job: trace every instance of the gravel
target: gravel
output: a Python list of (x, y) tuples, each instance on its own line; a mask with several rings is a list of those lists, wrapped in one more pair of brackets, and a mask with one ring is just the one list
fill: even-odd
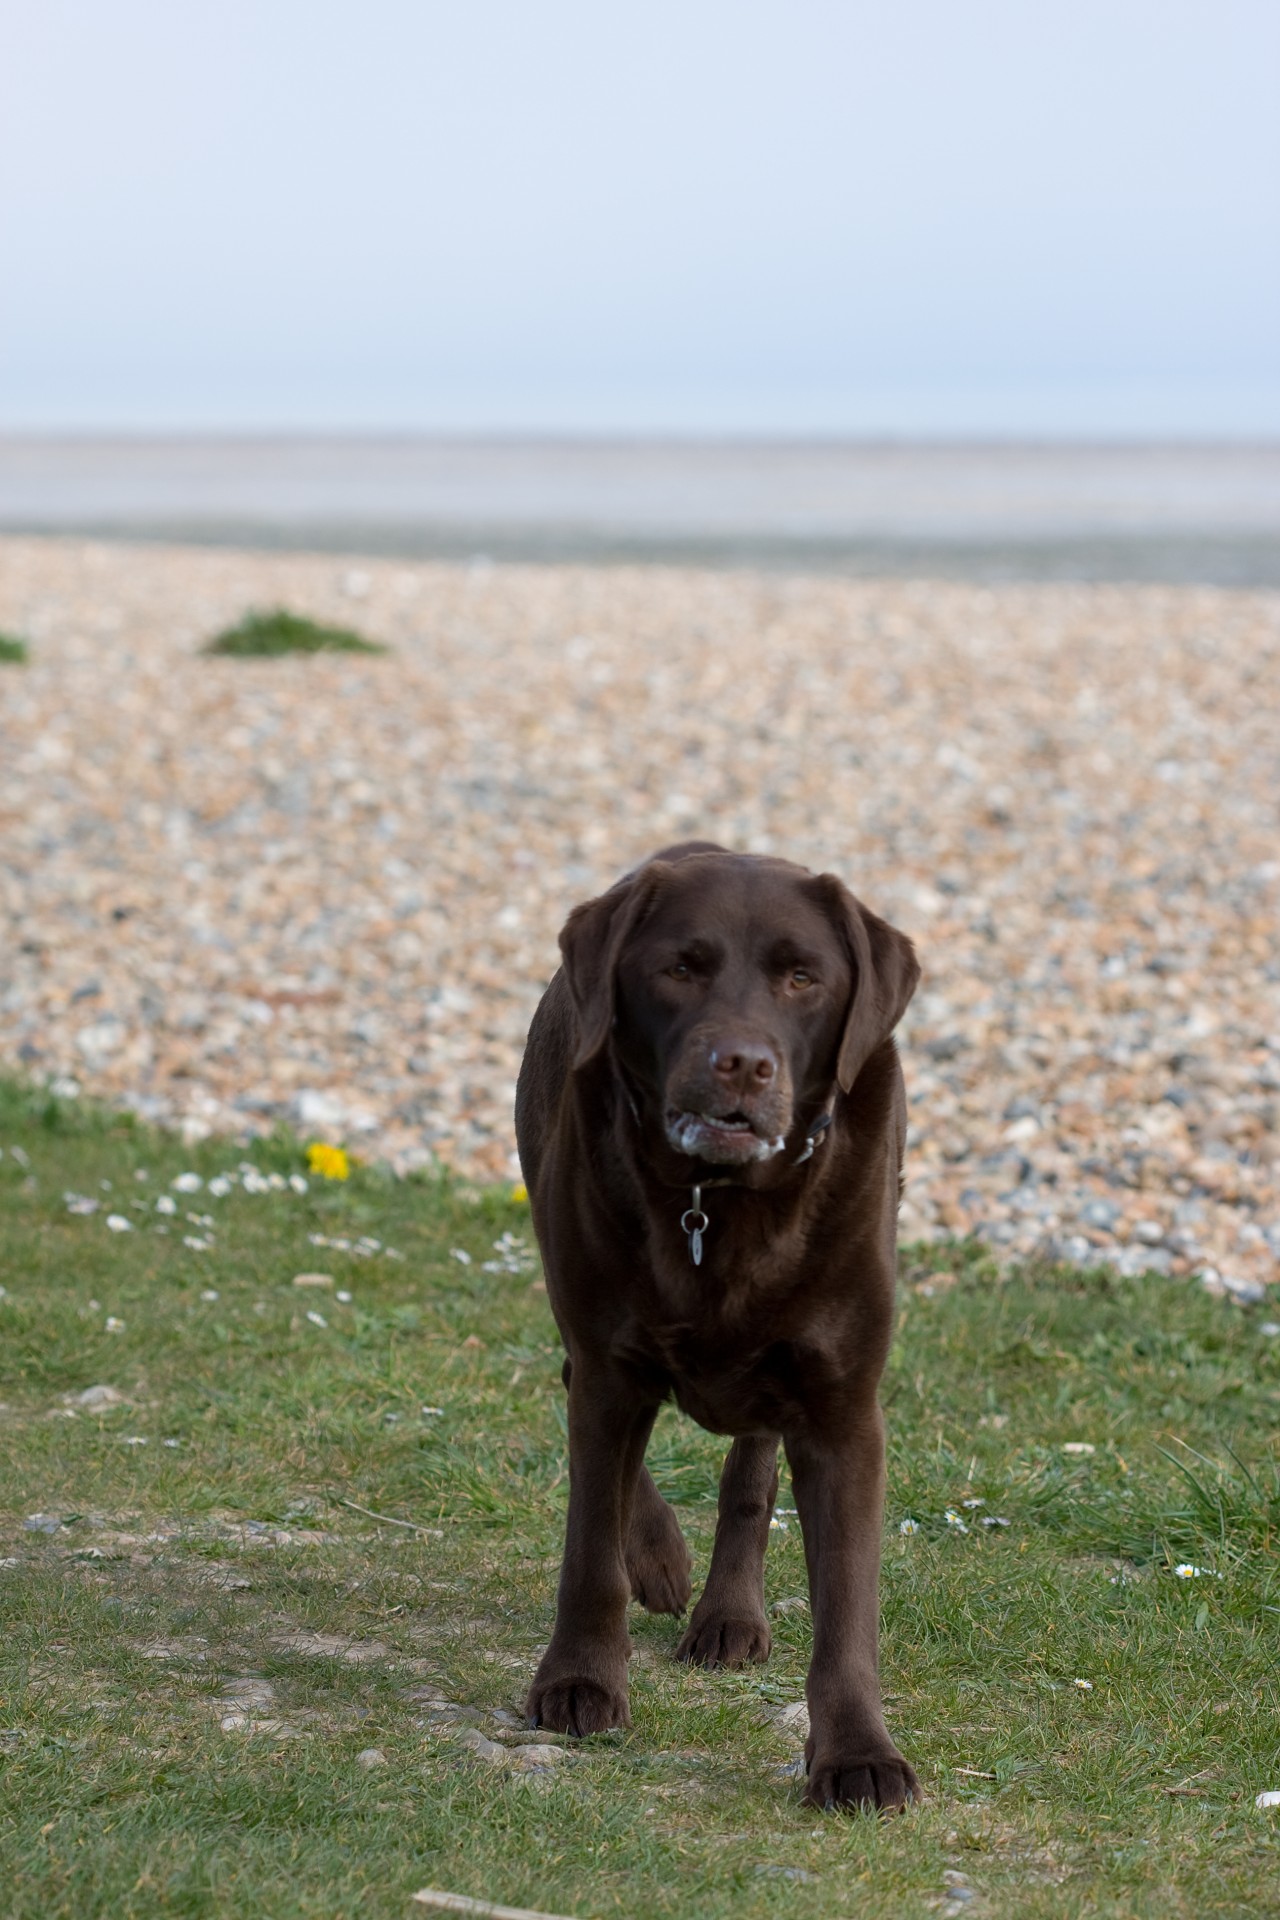
[[(281, 1120), (404, 1169), (444, 1162), (477, 1179), (516, 1175), (510, 1103), (522, 1042), (567, 910), (664, 841), (694, 833), (832, 869), (919, 943), (926, 976), (902, 1031), (913, 1119), (904, 1237), (980, 1233), (1002, 1257), (1034, 1252), (1186, 1275), (1250, 1301), (1278, 1277), (1280, 1063), (1280, 596), (1192, 588), (950, 585), (652, 569), (422, 565), (29, 539), (0, 541), (0, 627), (31, 641), (31, 664), (0, 669), (0, 1061), (63, 1089), (81, 1088), (201, 1135), (261, 1131)], [(394, 649), (386, 657), (210, 660), (199, 645), (251, 608), (277, 606), (355, 626)]]

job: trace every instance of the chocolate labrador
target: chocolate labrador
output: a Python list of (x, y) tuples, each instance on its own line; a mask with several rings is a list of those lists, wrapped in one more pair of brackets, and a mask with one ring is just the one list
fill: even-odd
[(682, 1613), (690, 1597), (690, 1555), (675, 1516), (643, 1464), (658, 1407), (667, 1396), (707, 1429), (734, 1438), (721, 1475), (717, 1529), (707, 1581), (677, 1650), (680, 1658), (714, 1668), (766, 1660), (772, 1644), (764, 1606), (763, 1563), (777, 1485), (779, 1440), (785, 1446), (805, 1545), (813, 1619), (806, 1799), (819, 1807), (896, 1809), (919, 1795), (915, 1775), (884, 1726), (878, 1679), (878, 1571), (884, 1483), (884, 1439), (877, 1390), (891, 1334), (906, 1094), (892, 1033), (920, 977), (911, 942), (859, 903), (834, 876), (693, 841), (666, 850), (570, 915), (560, 939), (563, 961), (532, 1021), (516, 1097), (516, 1130), (552, 1307), (567, 1350), (571, 1492), (555, 1629), (527, 1700), (533, 1723), (579, 1736), (627, 1724), (628, 1598), (658, 1612)]

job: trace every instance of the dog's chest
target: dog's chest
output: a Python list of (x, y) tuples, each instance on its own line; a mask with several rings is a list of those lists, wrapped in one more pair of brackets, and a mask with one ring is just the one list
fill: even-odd
[(670, 1323), (667, 1327), (631, 1326), (623, 1342), (627, 1358), (663, 1380), (683, 1412), (711, 1431), (733, 1435), (796, 1429), (816, 1403), (824, 1401), (835, 1385), (830, 1357), (819, 1347), (793, 1339), (765, 1339), (723, 1326), (705, 1329)]

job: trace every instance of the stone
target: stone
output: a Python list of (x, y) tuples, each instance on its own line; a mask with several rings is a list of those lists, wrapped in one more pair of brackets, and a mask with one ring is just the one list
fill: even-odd
[(73, 1395), (67, 1397), (80, 1407), (92, 1411), (99, 1411), (126, 1403), (126, 1397), (120, 1390), (109, 1384), (99, 1384), (88, 1387)]
[(774, 1723), (779, 1729), (800, 1739), (807, 1739), (810, 1731), (809, 1709), (806, 1702), (798, 1701), (778, 1707), (772, 1715)]

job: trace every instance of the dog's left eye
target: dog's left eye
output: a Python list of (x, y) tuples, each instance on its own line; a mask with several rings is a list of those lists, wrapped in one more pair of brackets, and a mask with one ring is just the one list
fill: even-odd
[(806, 988), (814, 984), (812, 974), (806, 968), (793, 968), (790, 973), (789, 982), (792, 986), (801, 989)]
[(674, 979), (685, 980), (691, 976), (691, 970), (686, 962), (677, 962), (668, 969), (669, 976)]

